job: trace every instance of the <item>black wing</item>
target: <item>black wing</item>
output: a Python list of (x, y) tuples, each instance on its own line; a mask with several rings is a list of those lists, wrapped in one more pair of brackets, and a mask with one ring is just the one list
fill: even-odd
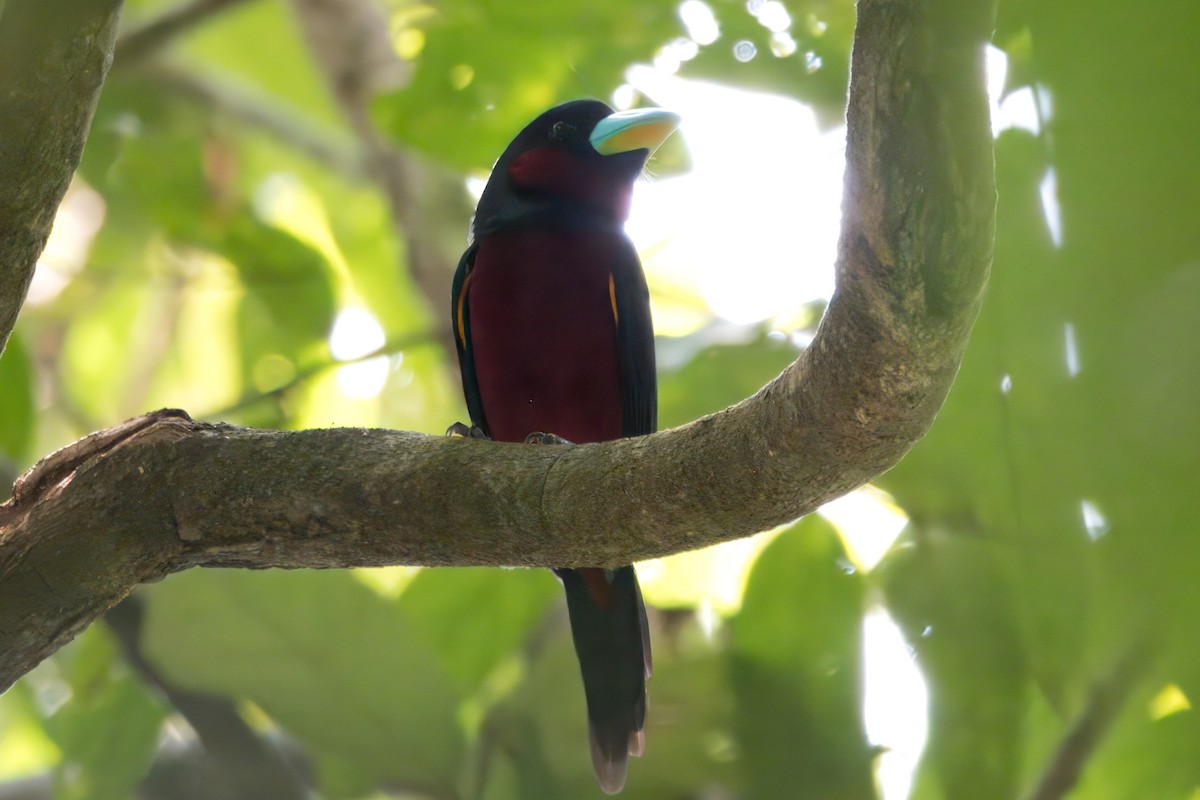
[(638, 256), (631, 243), (625, 242), (625, 252), (613, 268), (610, 278), (610, 291), (616, 325), (619, 378), (622, 398), (622, 436), (635, 436), (653, 433), (657, 427), (657, 391), (653, 328), (647, 284)]
[(473, 243), (464, 253), (458, 265), (452, 285), (452, 300), (451, 316), (455, 341), (458, 354), (466, 403), (472, 424), (490, 435), (485, 418), (474, 365), (470, 331), (469, 296), (472, 273), (477, 246)]

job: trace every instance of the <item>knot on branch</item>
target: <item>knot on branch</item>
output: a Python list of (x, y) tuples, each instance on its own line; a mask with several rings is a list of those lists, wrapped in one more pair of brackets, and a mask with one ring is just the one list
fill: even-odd
[(43, 458), (15, 481), (11, 499), (0, 506), (0, 529), (26, 509), (39, 502), (60, 493), (80, 470), (89, 467), (97, 461), (134, 442), (145, 444), (161, 441), (176, 441), (185, 437), (195, 424), (191, 417), (182, 409), (161, 409), (125, 421), (115, 426), (98, 431)]

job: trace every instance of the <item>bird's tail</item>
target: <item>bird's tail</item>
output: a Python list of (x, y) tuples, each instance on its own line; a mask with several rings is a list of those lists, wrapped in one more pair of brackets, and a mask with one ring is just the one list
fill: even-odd
[(651, 655), (646, 614), (634, 567), (626, 566), (611, 570), (594, 568), (554, 570), (565, 587), (574, 644), (580, 664), (587, 704), (593, 765), (601, 788), (610, 795), (620, 791), (625, 781), (628, 755), (640, 756), (644, 748), (643, 728), (646, 708), (645, 683), (651, 672)]

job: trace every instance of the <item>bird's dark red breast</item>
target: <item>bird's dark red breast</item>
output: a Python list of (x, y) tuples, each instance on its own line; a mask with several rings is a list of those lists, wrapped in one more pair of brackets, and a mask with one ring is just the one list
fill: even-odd
[(618, 371), (614, 306), (610, 289), (621, 243), (610, 231), (599, 229), (572, 231), (527, 227), (481, 235), (470, 284), (469, 307), (476, 379), (489, 434), (500, 441), (521, 441), (532, 431), (548, 431), (576, 443), (597, 442), (622, 436), (622, 410)]
[[(678, 118), (657, 110), (617, 114), (599, 101), (578, 101), (553, 108), (530, 123), (503, 152), (481, 197), (472, 227), (473, 240), (460, 262), (453, 286), (452, 313), (466, 400), (473, 424), (496, 440), (521, 442), (532, 432), (548, 432), (579, 444), (652, 433), (656, 424), (655, 363), (648, 291), (636, 252), (623, 231), (633, 185), (652, 149), (673, 130)], [(650, 650), (645, 611), (633, 566), (614, 568), (555, 569), (565, 588), (574, 644), (580, 663), (587, 705), (593, 764), (601, 788), (612, 794), (625, 783), (627, 756), (642, 754)]]

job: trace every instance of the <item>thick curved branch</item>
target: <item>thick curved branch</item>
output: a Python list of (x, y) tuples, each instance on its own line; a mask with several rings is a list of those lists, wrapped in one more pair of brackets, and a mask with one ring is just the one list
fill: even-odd
[(79, 161), (98, 95), (109, 66), (121, 0), (40, 0), (0, 4), (0, 353), (4, 349), (26, 295), (37, 260), (50, 233), (56, 211)]
[(527, 446), (381, 430), (262, 431), (196, 423), (181, 412), (159, 412), (88, 438), (38, 464), (15, 488), (13, 501), (0, 508), (0, 687), (6, 686), (136, 586), (191, 566), (336, 567), (391, 564), (614, 565), (740, 538), (798, 517), (890, 468), (929, 427), (956, 373), (990, 265), (994, 194), (981, 51), (990, 31), (991, 4), (985, 0), (862, 0), (851, 87), (845, 209), (836, 294), (810, 348), (777, 379), (747, 401), (689, 425), (650, 436), (585, 446)]

